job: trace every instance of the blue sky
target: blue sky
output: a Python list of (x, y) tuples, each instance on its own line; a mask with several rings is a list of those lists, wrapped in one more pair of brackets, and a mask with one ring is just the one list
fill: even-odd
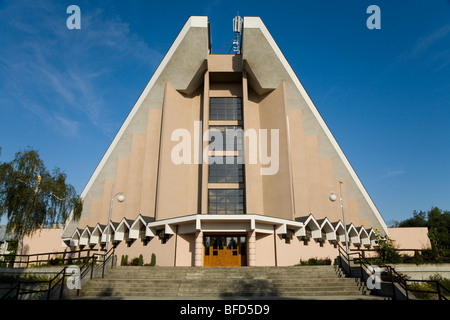
[[(386, 221), (411, 218), (413, 210), (429, 210), (433, 205), (450, 211), (450, 0), (416, 1), (391, 0), (293, 1), (90, 1), (81, 0), (60, 1), (0, 0), (0, 146), (2, 150), (0, 161), (11, 161), (16, 152), (28, 146), (38, 149), (48, 168), (59, 167), (67, 173), (69, 181), (80, 194), (98, 163), (166, 52), (190, 15), (207, 15), (211, 24), (213, 54), (233, 38), (232, 20), (235, 15), (261, 17), (307, 91)], [(381, 8), (381, 30), (370, 30), (366, 27), (367, 7), (374, 4)], [(73, 3), (81, 8), (81, 30), (68, 30), (66, 8)]]

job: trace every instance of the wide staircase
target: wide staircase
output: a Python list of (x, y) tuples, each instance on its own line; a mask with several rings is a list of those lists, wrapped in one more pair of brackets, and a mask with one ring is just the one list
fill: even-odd
[(127, 297), (166, 298), (193, 299), (239, 297), (292, 297), (347, 296), (360, 297), (370, 294), (364, 285), (359, 280), (352, 278), (345, 278), (338, 266), (327, 266), (260, 267), (139, 267), (126, 266), (113, 268), (102, 278), (92, 279), (80, 290), (80, 297)]

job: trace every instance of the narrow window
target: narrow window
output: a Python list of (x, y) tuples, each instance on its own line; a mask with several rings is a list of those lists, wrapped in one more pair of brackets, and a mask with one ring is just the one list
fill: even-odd
[(242, 120), (242, 99), (235, 97), (229, 97), (225, 98), (223, 97), (217, 98), (219, 97), (210, 98), (210, 120)]
[(208, 198), (208, 214), (245, 214), (245, 210), (244, 189), (209, 189)]

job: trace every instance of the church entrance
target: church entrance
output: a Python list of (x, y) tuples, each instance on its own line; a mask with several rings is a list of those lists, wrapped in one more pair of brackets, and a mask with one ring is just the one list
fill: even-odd
[(246, 235), (215, 235), (204, 235), (204, 266), (247, 266), (247, 242)]

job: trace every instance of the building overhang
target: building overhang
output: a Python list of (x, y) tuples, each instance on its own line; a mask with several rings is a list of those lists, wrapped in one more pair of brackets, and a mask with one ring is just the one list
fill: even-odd
[[(260, 233), (273, 234), (275, 231), (278, 235), (287, 233), (287, 229), (291, 229), (297, 231), (304, 227), (303, 222), (294, 221), (254, 214), (238, 215), (198, 215), (193, 215), (150, 222), (145, 227), (150, 230), (146, 234), (155, 234), (156, 230), (164, 229), (166, 234), (173, 234), (176, 232), (179, 234), (185, 234), (199, 231), (208, 232), (244, 232), (253, 231)], [(178, 231), (175, 230), (178, 225)]]
[[(164, 238), (176, 234), (190, 234), (200, 232), (212, 234), (216, 233), (227, 234), (235, 234), (253, 232), (263, 234), (272, 234), (290, 238), (294, 235), (303, 240), (311, 238), (317, 241), (345, 242), (345, 229), (341, 221), (330, 222), (327, 218), (316, 220), (312, 214), (291, 220), (255, 214), (233, 215), (219, 215), (197, 214), (155, 221), (152, 217), (143, 216), (139, 214), (137, 218), (133, 220), (123, 218), (120, 222), (110, 222), (110, 241), (117, 243), (124, 241), (131, 243), (137, 239), (144, 241), (149, 241), (154, 237)], [(104, 244), (106, 240), (107, 226), (97, 224), (95, 228), (87, 226), (83, 230), (77, 229), (70, 237), (62, 239), (64, 244), (68, 246)], [(362, 226), (356, 228), (352, 223), (346, 227), (349, 240), (352, 244), (375, 245), (373, 229), (366, 229)]]

